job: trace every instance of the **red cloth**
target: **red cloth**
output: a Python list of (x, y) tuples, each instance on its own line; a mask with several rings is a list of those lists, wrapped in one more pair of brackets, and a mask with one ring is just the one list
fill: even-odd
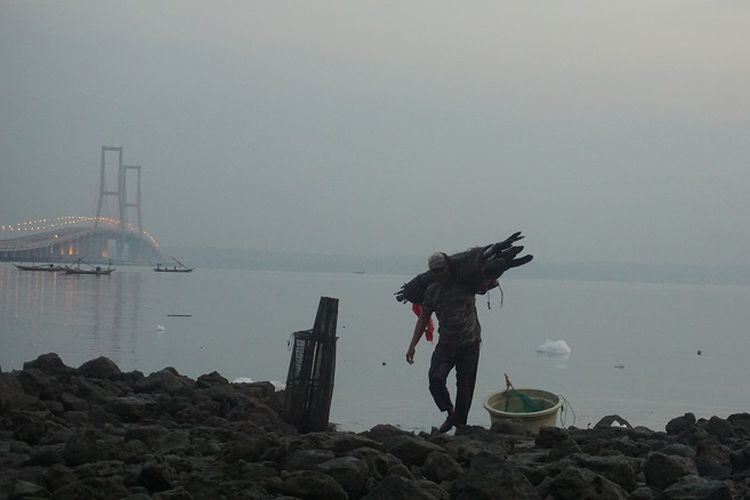
[[(425, 337), (428, 342), (433, 342), (434, 336), (434, 324), (431, 316), (425, 328)], [(414, 303), (412, 305), (412, 311), (418, 316), (420, 316), (422, 311), (422, 305)]]

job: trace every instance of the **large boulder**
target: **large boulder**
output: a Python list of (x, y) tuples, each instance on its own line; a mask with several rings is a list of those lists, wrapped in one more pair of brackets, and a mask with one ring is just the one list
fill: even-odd
[(687, 413), (680, 417), (677, 417), (669, 421), (666, 425), (666, 430), (668, 434), (673, 435), (677, 435), (689, 430), (696, 426), (696, 416), (692, 413)]
[(539, 494), (535, 488), (521, 471), (502, 458), (488, 452), (481, 452), (472, 459), (469, 468), (454, 482), (453, 491), (455, 498), (462, 500), (479, 500), (501, 498), (511, 500), (525, 500), (541, 498)]
[(399, 458), (402, 462), (408, 466), (413, 465), (419, 466), (423, 465), (428, 455), (434, 452), (445, 452), (445, 449), (438, 445), (421, 438), (414, 436), (400, 436), (387, 447), (387, 451)]
[(348, 495), (341, 485), (335, 481), (332, 477), (317, 471), (299, 471), (293, 473), (279, 485), (279, 490), (284, 493), (291, 496), (307, 499), (332, 500), (348, 500)]
[(170, 394), (190, 387), (189, 382), (172, 370), (165, 368), (165, 369), (155, 372), (144, 378), (135, 382), (134, 386), (135, 392), (151, 393), (160, 392)]
[(14, 375), (7, 373), (0, 373), (0, 415), (10, 411), (21, 406), (25, 398), (25, 393), (22, 385)]
[(732, 490), (726, 482), (715, 480), (709, 480), (695, 476), (685, 476), (664, 490), (662, 500), (731, 500), (733, 497)]
[(60, 375), (69, 374), (75, 371), (74, 369), (65, 365), (56, 353), (49, 353), (38, 356), (35, 360), (26, 362), (23, 365), (23, 369), (37, 369), (49, 375)]
[[(390, 474), (374, 486), (366, 495), (362, 497), (362, 500), (437, 500), (444, 497), (435, 495), (432, 488), (428, 489), (418, 481), (394, 474)], [(444, 498), (448, 497), (447, 492)]]
[(628, 497), (628, 493), (618, 485), (599, 475), (589, 470), (570, 467), (561, 472), (549, 482), (548, 489), (552, 496), (557, 500), (573, 500), (586, 499), (609, 500), (626, 500)]
[(110, 359), (102, 356), (83, 363), (78, 369), (79, 374), (86, 377), (108, 379), (120, 377), (122, 373), (119, 367)]
[(633, 459), (620, 455), (604, 456), (574, 455), (570, 458), (578, 467), (590, 470), (613, 482), (629, 492), (633, 491), (637, 487), (636, 474), (640, 467), (637, 459)]
[(111, 443), (108, 443), (91, 431), (85, 431), (73, 435), (67, 440), (62, 451), (62, 457), (67, 465), (73, 467), (88, 463), (107, 460), (115, 455), (114, 448)]
[(451, 456), (448, 453), (436, 451), (429, 454), (426, 459), (422, 468), (422, 472), (426, 478), (437, 483), (445, 481), (451, 481), (457, 478), (462, 474), (463, 470), (460, 464)]
[(720, 441), (725, 443), (730, 441), (736, 437), (734, 428), (731, 422), (716, 416), (712, 416), (706, 424), (705, 430), (710, 434), (714, 436)]
[(673, 455), (668, 455), (658, 452), (654, 452), (647, 457), (643, 467), (647, 485), (660, 489), (666, 488), (677, 481), (682, 477), (688, 475), (699, 475), (694, 462), (689, 458)]
[(315, 469), (331, 477), (346, 491), (350, 498), (360, 498), (366, 491), (370, 477), (368, 465), (364, 460), (349, 456), (335, 458), (318, 464)]
[(53, 375), (50, 375), (36, 368), (28, 368), (18, 372), (18, 379), (22, 386), (25, 393), (29, 395), (37, 397), (41, 399), (56, 399), (63, 387), (62, 383)]

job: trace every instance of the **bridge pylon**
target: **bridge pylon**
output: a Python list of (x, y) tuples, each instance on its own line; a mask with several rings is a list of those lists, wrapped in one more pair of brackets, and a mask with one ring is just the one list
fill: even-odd
[[(104, 196), (117, 196), (119, 226), (121, 235), (125, 235), (125, 227), (127, 223), (127, 208), (132, 207), (137, 209), (138, 228), (140, 237), (143, 238), (143, 231), (141, 203), (141, 165), (123, 165), (123, 147), (101, 146), (101, 154), (100, 187), (94, 228), (96, 229), (100, 220)], [(117, 157), (117, 178), (116, 189), (107, 185), (106, 164), (107, 153), (115, 153)], [(129, 201), (127, 196), (126, 177), (128, 171), (136, 171), (137, 179), (137, 191), (135, 201)], [(117, 259), (123, 259), (124, 236), (120, 236), (116, 241)]]

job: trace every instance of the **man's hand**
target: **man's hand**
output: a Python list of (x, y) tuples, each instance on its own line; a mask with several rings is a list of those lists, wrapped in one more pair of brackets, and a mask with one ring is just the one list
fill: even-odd
[(407, 351), (406, 356), (406, 360), (409, 364), (413, 364), (414, 362), (415, 347), (413, 346), (409, 346), (409, 348)]

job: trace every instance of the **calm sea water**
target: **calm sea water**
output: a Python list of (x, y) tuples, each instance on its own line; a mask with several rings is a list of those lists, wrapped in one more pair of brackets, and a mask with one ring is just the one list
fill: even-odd
[[(227, 378), (285, 381), (290, 359), (287, 343), (292, 332), (311, 328), (321, 295), (339, 298), (337, 370), (331, 419), (346, 430), (362, 431), (382, 422), (411, 430), (426, 430), (442, 421), (429, 396), (426, 377), (432, 346), (423, 340), (417, 348), (416, 363), (410, 366), (403, 359), (416, 320), (409, 307), (395, 302), (392, 292), (411, 276), (360, 274), (291, 273), (266, 271), (198, 269), (190, 274), (156, 274), (148, 268), (120, 267), (110, 277), (72, 276), (50, 273), (21, 272), (7, 264), (0, 264), (0, 367), (6, 371), (22, 368), (23, 363), (44, 353), (56, 352), (72, 367), (99, 356), (108, 356), (125, 371), (137, 369), (147, 374), (170, 365), (191, 378), (216, 370)], [(618, 413), (632, 424), (662, 430), (669, 419), (689, 411), (702, 418), (750, 410), (750, 394), (746, 388), (750, 367), (746, 357), (750, 351), (750, 288), (744, 287), (525, 280), (504, 278), (504, 305), (499, 307), (499, 294), (491, 295), (491, 310), (482, 296), (478, 301), (483, 341), (477, 385), (470, 423), (489, 426), (489, 418), (481, 403), (490, 393), (504, 389), (503, 373), (509, 373), (515, 386), (547, 390), (565, 397), (564, 425), (588, 426), (608, 414)], [(573, 351), (567, 359), (538, 355), (536, 349), (548, 339), (565, 341)]]

